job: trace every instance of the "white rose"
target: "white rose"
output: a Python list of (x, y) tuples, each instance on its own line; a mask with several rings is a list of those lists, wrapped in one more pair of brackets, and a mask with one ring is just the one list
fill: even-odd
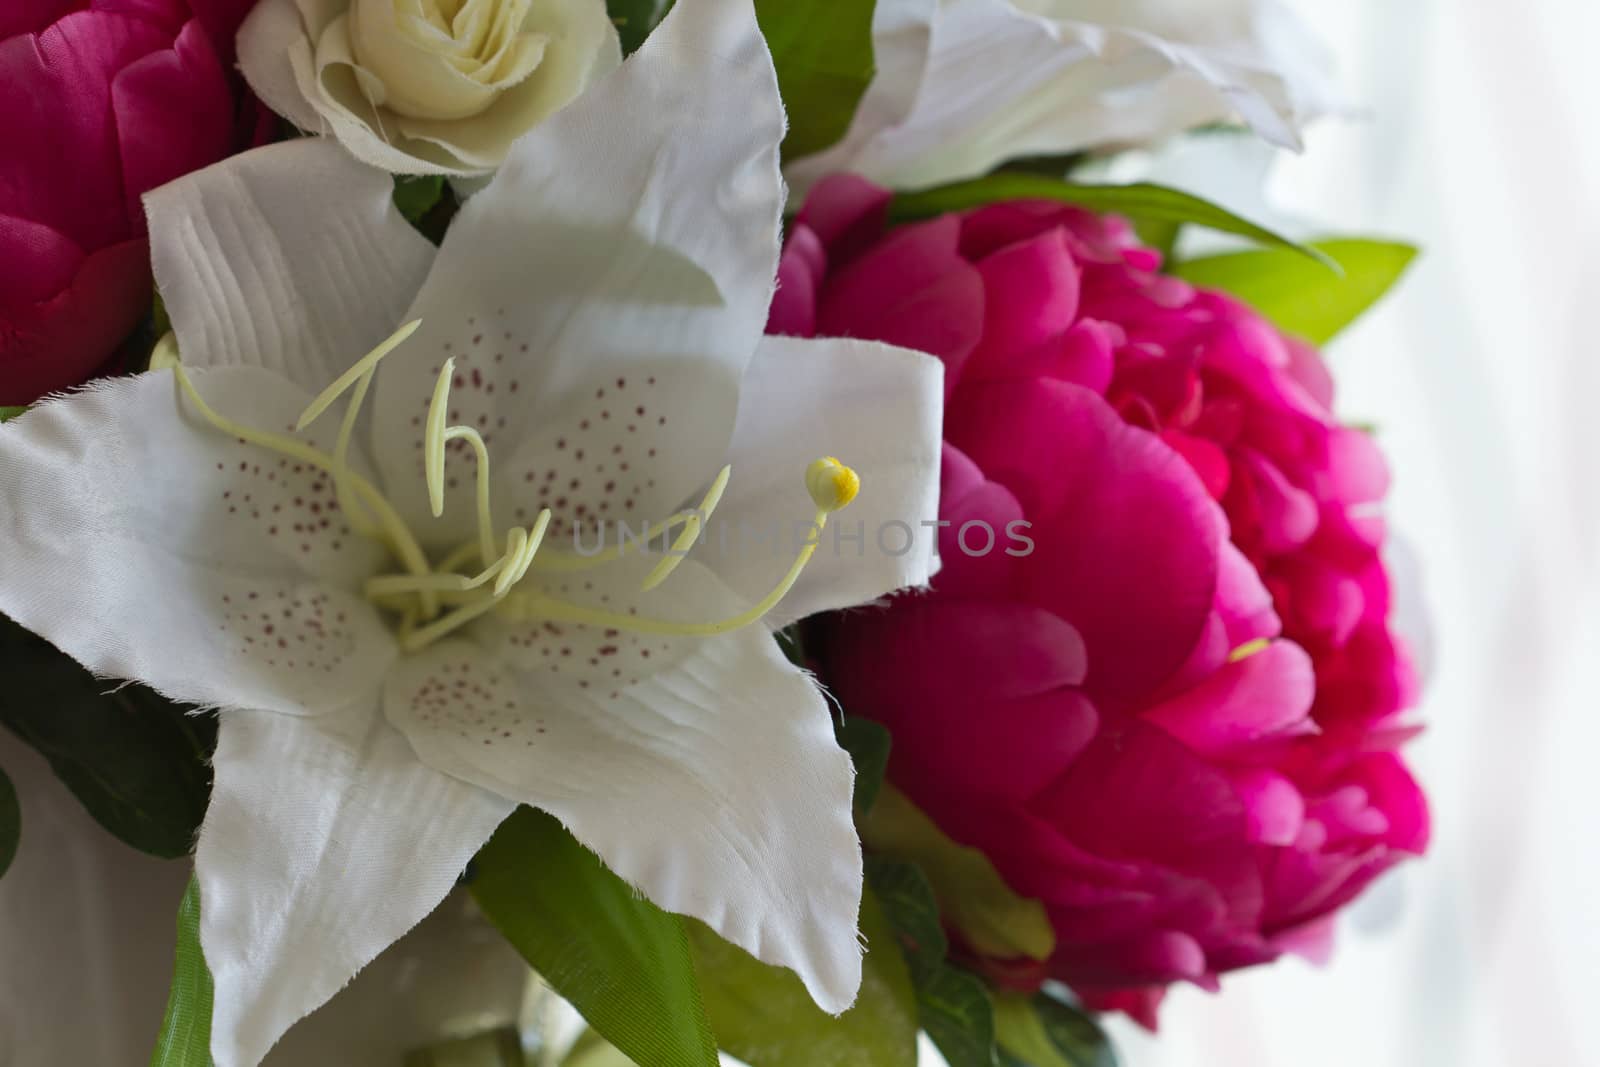
[(305, 130), (334, 134), (358, 159), (395, 173), (476, 177), (496, 170), (514, 140), (578, 96), (593, 80), (621, 63), (620, 44), (603, 0), (261, 0), (241, 29), (238, 41), (240, 66), (254, 91), (267, 105)]
[(1325, 52), (1290, 12), (1275, 0), (879, 0), (872, 26), (878, 73), (840, 144), (786, 168), (797, 194), (825, 174), (850, 170), (895, 188), (921, 187), (980, 175), (1007, 159), (1150, 141), (1207, 122), (1240, 119), (1274, 143), (1297, 148), (1303, 123), (1338, 106)]

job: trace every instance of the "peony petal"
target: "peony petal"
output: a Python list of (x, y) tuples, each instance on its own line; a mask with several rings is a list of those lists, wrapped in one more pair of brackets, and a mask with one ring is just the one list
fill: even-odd
[(0, 39), (0, 85), (7, 86), (8, 106), (0, 109), (0, 142), (12, 147), (0, 156), (0, 188), (5, 190), (5, 212), (46, 224), (88, 250), (139, 237), (143, 231), (136, 213), (130, 216), (121, 172), (111, 86), (117, 73), (141, 57), (170, 48), (173, 31), (134, 15), (97, 11), (74, 11), (39, 34)]
[[(39, 303), (19, 302), (0, 305), (0, 405), (26, 405), (51, 392), (76, 386), (113, 359), (117, 349), (149, 311), (151, 294), (147, 243), (141, 238), (103, 247), (84, 258), (64, 290)], [(67, 264), (60, 258), (49, 264), (26, 254), (10, 269), (23, 271), (30, 265), (59, 270)], [(58, 243), (51, 257), (59, 256), (66, 250)], [(10, 251), (0, 246), (0, 256)]]
[(0, 213), (0, 290), (7, 308), (53, 298), (69, 286), (85, 259), (85, 253), (68, 237), (45, 224)]
[[(948, 443), (944, 446), (941, 465), (939, 550), (940, 566), (935, 585), (938, 592), (959, 595), (1007, 597), (1026, 566), (1022, 562), (1036, 547), (1029, 535), (1030, 527), (1016, 498), (1004, 485), (987, 480), (967, 456)], [(995, 531), (996, 545), (987, 546), (987, 531)]]
[[(852, 767), (834, 741), (830, 712), (808, 675), (788, 663), (766, 629), (757, 626), (692, 644), (663, 671), (621, 681), (617, 690), (581, 686), (559, 674), (521, 675), (466, 641), (445, 642), (401, 664), (387, 690), (386, 712), (429, 765), (553, 813), (617, 872), (665, 909), (699, 918), (765, 962), (794, 969), (823, 1009), (837, 1014), (853, 1001), (862, 973), (855, 926), (862, 885), (862, 858), (851, 819)], [(455, 697), (457, 679), (468, 681), (466, 703)]]
[(868, 93), (901, 103), (900, 108), (863, 108), (840, 144), (791, 168), (791, 180), (800, 188), (824, 174), (848, 170), (896, 187), (919, 187), (980, 175), (1006, 159), (1035, 154), (1061, 154), (1094, 146), (1156, 139), (1186, 128), (1238, 116), (1275, 144), (1298, 145), (1297, 128), (1336, 105), (1321, 50), (1289, 12), (1276, 4), (1258, 3), (1221, 38), (1204, 33), (1216, 20), (1147, 20), (1155, 5), (1119, 6), (1109, 20), (1104, 5), (1072, 0), (949, 0), (925, 3), (897, 8), (900, 40), (925, 42), (923, 62), (896, 64), (884, 75), (894, 83)]
[(1246, 810), (1248, 831), (1252, 840), (1264, 845), (1291, 846), (1301, 831), (1305, 816), (1305, 800), (1291, 781), (1273, 770), (1238, 770), (1232, 774), (1235, 789)]
[(300, 139), (249, 152), (165, 186), (147, 196), (155, 273), (187, 365), (203, 366), (239, 364), (269, 368), (315, 395), (403, 322), (404, 310), (426, 274), (434, 250), (393, 208), (390, 177), (359, 165), (330, 140)]
[(1264, 740), (1276, 739), (1314, 729), (1307, 716), (1317, 687), (1310, 657), (1293, 642), (1278, 640), (1260, 651), (1224, 666), (1188, 690), (1143, 713), (1143, 719), (1155, 723), (1199, 753), (1212, 757), (1227, 757)]
[(959, 220), (952, 215), (900, 229), (826, 280), (819, 304), (817, 327), (818, 334), (876, 340), (938, 355), (947, 365), (946, 391), (954, 388), (956, 373), (982, 337), (985, 316), (983, 279), (977, 270), (958, 254)]
[(969, 385), (947, 415), (947, 437), (993, 479), (1012, 491), (1035, 528), (1030, 534), (1038, 546), (1017, 568), (1015, 595), (1061, 615), (1081, 633), (1089, 651), (1088, 693), (1098, 702), (1120, 707), (1150, 694), (1186, 661), (1207, 623), (1215, 599), (1220, 533), (1213, 503), (1187, 463), (1152, 434), (1128, 426), (1100, 396), (1065, 381), (1042, 379)]
[(0, 40), (31, 33), (42, 32), (58, 19), (81, 5), (82, 0), (12, 0), (0, 13)]
[(834, 456), (855, 468), (862, 482), (858, 498), (828, 521), (817, 550), (798, 582), (767, 620), (774, 628), (819, 612), (862, 604), (898, 589), (927, 585), (935, 565), (934, 539), (921, 524), (937, 517), (942, 418), (942, 364), (929, 356), (870, 342), (766, 337), (744, 381), (737, 422), (728, 458), (734, 472), (726, 494), (712, 521), (706, 549), (695, 557), (713, 567), (727, 584), (753, 602), (762, 599), (789, 567), (793, 551), (764, 551), (765, 539), (751, 545), (741, 530), (789, 529), (809, 522), (815, 507), (805, 486), (805, 470), (817, 457)]
[(827, 177), (807, 197), (795, 220), (795, 229), (802, 227), (812, 230), (819, 237), (836, 267), (852, 259), (868, 244), (882, 236), (888, 225), (888, 212), (893, 196), (891, 191), (854, 175), (840, 174)]
[(827, 254), (815, 232), (798, 223), (791, 229), (779, 263), (777, 285), (766, 328), (766, 333), (799, 337), (813, 337), (816, 331), (817, 288), (826, 269)]
[[(374, 683), (395, 653), (393, 639), (357, 589), (386, 559), (384, 549), (351, 535), (333, 515), (332, 492), (324, 477), (184, 417), (170, 372), (111, 381), (40, 406), (0, 428), (0, 465), (7, 473), (0, 537), (0, 609), (104, 677), (141, 680), (177, 700), (208, 706), (252, 705), (296, 715), (341, 706)], [(292, 421), (309, 396), (258, 368), (195, 372), (196, 383), (211, 404), (245, 422), (271, 427)]]
[(202, 903), (201, 943), (216, 986), (210, 1049), (218, 1067), (254, 1067), (291, 1024), (324, 1003), (364, 966), (428, 914), (449, 892), (469, 860), (516, 804), (427, 768), (367, 698), (337, 714), (310, 720), (242, 710), (223, 710), (214, 764), (216, 785), (200, 835), (195, 861)]
[(491, 185), (468, 202), (454, 223), (412, 313), (425, 321), (414, 342), (394, 354), (378, 377), (376, 430), (386, 444), (377, 451), (391, 490), (430, 543), (452, 543), (473, 528), (471, 478), (448, 496), (444, 520), (432, 520), (422, 482), (419, 423), (444, 357), (455, 357), (459, 383), (452, 399), (452, 419), (491, 433), (499, 501), (516, 502), (510, 517), (530, 523), (542, 502), (568, 522), (580, 516), (663, 518), (716, 473), (731, 436), (740, 381), (761, 336), (774, 285), (782, 198), (776, 159), (784, 122), (772, 66), (748, 1), (679, 6), (619, 72), (521, 140)]
[[(111, 94), (124, 190), (131, 218), (141, 218), (141, 195), (187, 173), (209, 165), (231, 153), (235, 141), (236, 103), (227, 71), (198, 20), (189, 21), (169, 49), (152, 53), (124, 67), (112, 81)], [(183, 115), (182, 123), (174, 123), (173, 115)]]
[(1194, 880), (1193, 893), (1218, 893), (1229, 917), (1248, 930), (1259, 918), (1263, 902), (1261, 880), (1253, 847), (1246, 835), (1247, 815), (1231, 783), (1223, 774), (1159, 729), (1125, 716), (1102, 716), (1102, 730), (1070, 769), (1036, 799), (1034, 810), (1049, 819), (1068, 840), (1098, 857), (1166, 870), (1178, 878)]
[(1018, 803), (1052, 782), (1091, 739), (1099, 719), (1091, 703), (1073, 687), (1084, 677), (1084, 643), (1069, 624), (1043, 610), (1013, 603), (938, 597), (901, 602), (890, 612), (867, 609), (830, 620), (816, 649), (846, 712), (884, 722), (895, 739), (890, 762), (896, 781), (918, 798), (943, 793), (963, 804), (975, 795)]
[(1061, 229), (1054, 229), (1001, 249), (983, 258), (977, 265), (985, 290), (983, 339), (972, 358), (974, 370), (985, 363), (1006, 365), (1020, 352), (1024, 353), (1053, 342), (1062, 343), (1078, 315), (1080, 272)]

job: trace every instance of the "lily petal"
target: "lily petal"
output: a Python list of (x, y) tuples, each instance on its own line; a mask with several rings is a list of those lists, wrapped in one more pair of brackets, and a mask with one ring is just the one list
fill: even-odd
[(222, 712), (212, 801), (201, 831), (195, 862), (202, 903), (201, 944), (216, 985), (210, 1050), (218, 1067), (255, 1067), (290, 1025), (325, 1002), (366, 964), (425, 917), (448, 893), (468, 861), (515, 805), (498, 796), (425, 767), (368, 698), (337, 714), (310, 720), (242, 710)]
[[(1338, 108), (1325, 52), (1288, 10), (1272, 0), (1250, 0), (1241, 11), (1197, 13), (1179, 0), (1131, 6), (1081, 0), (922, 0), (919, 12), (899, 3), (875, 16), (874, 40), (893, 29), (898, 40), (911, 41), (918, 16), (925, 27), (927, 55), (924, 65), (894, 62), (881, 77), (894, 77), (895, 85), (872, 89), (841, 144), (790, 167), (788, 176), (798, 191), (829, 173), (851, 171), (895, 187), (919, 187), (975, 176), (1007, 159), (1036, 154), (1059, 154), (1110, 144), (1153, 140), (1206, 122), (1241, 118), (1272, 143), (1298, 148), (1298, 129), (1308, 119)], [(896, 117), (889, 103), (909, 99), (914, 103)]]
[(415, 339), (389, 358), (378, 378), (376, 432), (385, 445), (376, 451), (391, 490), (429, 542), (448, 543), (469, 534), (473, 520), (472, 478), (461, 478), (441, 520), (432, 520), (422, 479), (419, 423), (445, 358), (457, 360), (452, 419), (492, 436), (498, 500), (518, 502), (510, 518), (530, 522), (542, 502), (567, 521), (584, 513), (659, 519), (713, 475), (731, 437), (740, 380), (761, 336), (776, 277), (782, 197), (777, 161), (784, 120), (772, 64), (748, 1), (680, 4), (621, 69), (520, 140), (492, 183), (463, 207), (411, 312), (424, 323)]
[(834, 740), (828, 707), (808, 676), (788, 663), (766, 629), (756, 626), (695, 643), (665, 669), (616, 690), (577, 684), (553, 673), (522, 674), (467, 641), (445, 642), (399, 665), (386, 691), (385, 710), (427, 764), (553, 813), (607, 864), (663, 909), (697, 917), (766, 963), (794, 969), (822, 1008), (837, 1014), (853, 1002), (862, 974), (856, 927), (862, 884), (862, 858), (851, 819), (852, 766)]
[[(394, 641), (371, 606), (354, 590), (383, 563), (384, 551), (344, 528), (326, 477), (201, 424), (180, 405), (172, 374), (164, 372), (104, 382), (79, 393), (45, 403), (0, 428), (0, 499), (0, 609), (101, 676), (141, 680), (176, 700), (229, 707), (242, 702), (294, 715), (348, 703), (380, 674), (395, 654)], [(293, 421), (310, 396), (277, 376), (253, 367), (194, 371), (195, 386), (216, 409), (252, 425), (280, 428)]]
[(249, 152), (166, 185), (146, 196), (155, 274), (188, 366), (249, 364), (277, 371), (315, 395), (397, 327), (428, 269), (435, 251), (392, 207), (392, 179), (359, 164), (330, 139), (302, 138)]
[(727, 537), (710, 536), (698, 559), (713, 567), (724, 581), (754, 602), (764, 596), (788, 567), (793, 552), (763, 551), (770, 539), (751, 545), (741, 531), (783, 530), (785, 547), (795, 523), (806, 524), (814, 510), (803, 476), (808, 463), (831, 454), (858, 471), (862, 484), (856, 500), (829, 520), (814, 557), (795, 586), (766, 619), (775, 628), (818, 612), (863, 604), (898, 589), (927, 585), (937, 564), (935, 531), (920, 524), (937, 520), (943, 397), (943, 365), (937, 358), (875, 342), (766, 337), (746, 376), (729, 459), (734, 475), (710, 526)]

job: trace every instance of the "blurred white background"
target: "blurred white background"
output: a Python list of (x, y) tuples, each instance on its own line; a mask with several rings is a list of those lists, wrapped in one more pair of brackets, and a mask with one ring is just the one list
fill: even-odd
[(1377, 424), (1397, 476), (1390, 514), (1424, 557), (1439, 651), (1425, 709), (1430, 729), (1412, 752), (1435, 805), (1436, 838), (1431, 857), (1384, 884), (1342, 927), (1339, 952), (1326, 970), (1293, 961), (1226, 979), (1220, 997), (1182, 989), (1169, 998), (1159, 1039), (1117, 1028), (1129, 1067), (1486, 1067), (1600, 1064), (1600, 1040), (1593, 1023), (1600, 983), (1600, 497), (1600, 166), (1599, 6), (1579, 0), (1470, 0), (1293, 0), (1338, 54), (1345, 85), (1370, 118), (1314, 128), (1306, 155), (1280, 164), (1272, 189), (1279, 205), (1341, 231), (1403, 236), (1425, 247), (1425, 256), (1394, 297), (1332, 347), (1345, 416)]
[[(1435, 803), (1437, 834), (1432, 856), (1382, 886), (1344, 924), (1339, 952), (1327, 970), (1292, 961), (1227, 979), (1220, 997), (1180, 989), (1169, 998), (1160, 1038), (1117, 1027), (1128, 1067), (1489, 1067), (1600, 1064), (1593, 1017), (1600, 988), (1600, 519), (1600, 248), (1600, 67), (1600, 6), (1577, 0), (1293, 0), (1339, 54), (1347, 87), (1371, 118), (1314, 129), (1307, 154), (1280, 166), (1274, 186), (1279, 204), (1332, 230), (1404, 236), (1427, 250), (1401, 291), (1333, 348), (1347, 417), (1377, 423), (1397, 474), (1391, 515), (1425, 558), (1439, 652), (1425, 712), (1432, 728), (1412, 752)], [(79, 965), (108, 997), (77, 987), (41, 991), (42, 971), (20, 966), (0, 973), (0, 1065), (141, 1063), (164, 1002), (173, 911), (185, 877), (183, 866), (136, 858), (114, 842), (73, 848), (82, 818), (39, 761), (0, 736), (4, 765), (35, 798), (20, 860), (7, 880), (6, 956)], [(81, 919), (92, 913), (59, 887), (115, 884), (123, 904), (114, 929)], [(71, 1058), (26, 1043), (42, 1033), (77, 1035)], [(58, 1003), (60, 1019), (18, 1018), (15, 1006)], [(111, 1014), (84, 1017), (85, 993)], [(62, 922), (42, 922), (40, 901)]]

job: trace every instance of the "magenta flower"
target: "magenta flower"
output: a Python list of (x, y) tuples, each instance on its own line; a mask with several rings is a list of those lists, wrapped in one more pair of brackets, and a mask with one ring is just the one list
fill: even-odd
[(0, 18), (0, 139), (7, 147), (0, 169), (0, 405), (27, 404), (44, 393), (78, 384), (106, 363), (151, 307), (151, 278), (141, 194), (241, 148), (240, 85), (232, 71), (234, 34), (254, 0), (6, 0)]
[[(769, 328), (776, 332), (873, 338), (935, 353), (946, 363), (948, 393), (938, 575), (931, 595), (898, 597), (887, 609), (841, 615), (817, 628), (823, 672), (849, 713), (879, 719), (894, 732), (890, 778), (957, 840), (984, 850), (1013, 888), (1046, 904), (1059, 938), (1048, 971), (1099, 1004), (1124, 1008), (1152, 1023), (1162, 987), (1180, 979), (1212, 987), (1218, 973), (1322, 947), (1332, 915), (1388, 867), (1426, 848), (1426, 803), (1395, 750), (1414, 730), (1401, 719), (1417, 694), (1407, 655), (1389, 625), (1389, 583), (1380, 554), (1387, 470), (1370, 437), (1333, 419), (1331, 382), (1317, 355), (1236, 301), (1159, 274), (1160, 255), (1137, 244), (1125, 222), (1051, 204), (1011, 203), (886, 231), (887, 192), (847, 176), (818, 185), (792, 230)], [(1000, 532), (1026, 521), (1031, 554)], [(1019, 968), (987, 960), (1012, 980)]]

